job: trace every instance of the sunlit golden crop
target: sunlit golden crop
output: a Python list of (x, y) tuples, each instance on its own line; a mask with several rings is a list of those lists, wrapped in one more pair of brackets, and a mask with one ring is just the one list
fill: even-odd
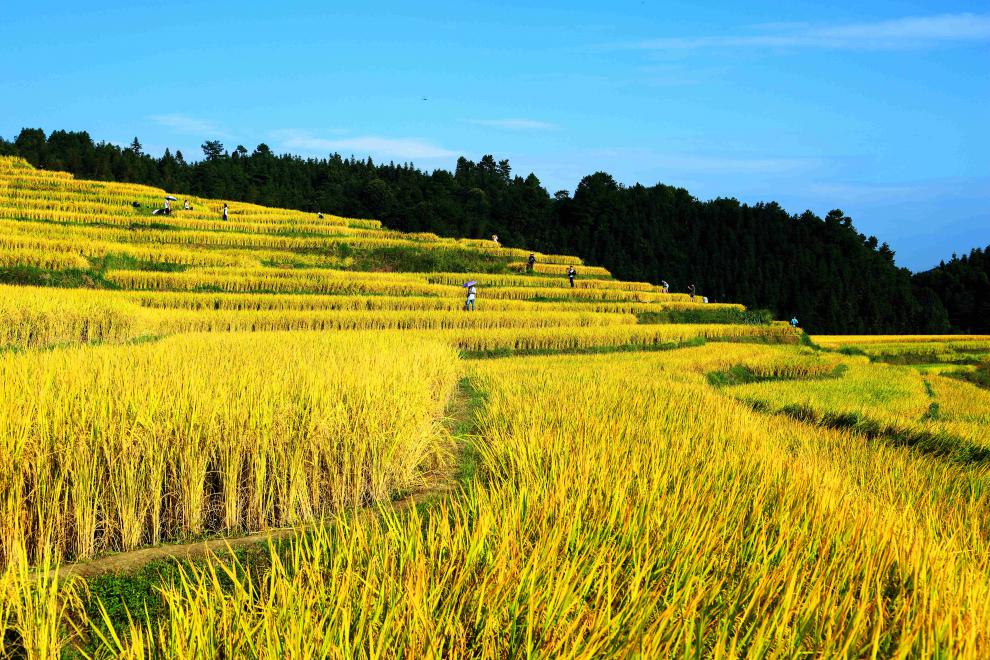
[[(696, 303), (646, 282), (625, 282), (573, 256), (536, 254), (535, 273), (527, 272), (528, 249), (503, 247), (492, 241), (395, 232), (378, 222), (229, 202), (230, 220), (220, 218), (223, 202), (140, 185), (86, 181), (0, 156), (0, 269), (11, 284), (0, 285), (0, 658), (615, 657), (907, 657), (986, 658), (990, 651), (990, 392), (969, 381), (990, 354), (990, 337), (806, 337), (786, 323), (746, 324), (743, 305)], [(152, 548), (275, 530), (293, 535), (289, 543), (260, 545), (237, 561), (224, 551), (152, 579), (153, 607), (133, 604), (129, 575), (111, 577), (121, 602), (92, 598), (97, 583), (71, 577), (112, 557), (139, 560)], [(470, 268), (488, 272), (406, 272), (424, 263)], [(168, 192), (180, 198), (169, 216), (150, 214)], [(474, 311), (464, 310), (469, 279), (478, 282)], [(372, 259), (410, 251), (425, 261)]]

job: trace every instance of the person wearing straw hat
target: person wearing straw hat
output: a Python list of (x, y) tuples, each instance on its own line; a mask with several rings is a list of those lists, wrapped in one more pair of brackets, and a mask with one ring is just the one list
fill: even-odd
[(476, 282), (472, 280), (464, 285), (467, 289), (467, 296), (465, 304), (465, 311), (475, 311), (475, 301), (477, 292), (476, 289)]

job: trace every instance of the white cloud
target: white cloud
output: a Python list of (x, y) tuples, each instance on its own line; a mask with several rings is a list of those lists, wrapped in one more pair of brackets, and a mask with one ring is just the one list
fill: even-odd
[(192, 117), (182, 114), (166, 114), (164, 115), (154, 115), (147, 117), (152, 121), (160, 125), (179, 133), (195, 135), (203, 138), (226, 137), (226, 133), (220, 130), (216, 125), (209, 121)]
[(488, 127), (510, 130), (555, 130), (559, 127), (551, 123), (532, 119), (514, 118), (510, 119), (476, 119), (468, 120), (470, 123)]
[(788, 174), (807, 171), (820, 165), (819, 160), (807, 158), (746, 157), (712, 157), (688, 155), (661, 156), (655, 161), (657, 165), (673, 170), (689, 172), (783, 174)]
[(273, 131), (273, 137), (281, 142), (279, 146), (283, 149), (322, 153), (337, 152), (344, 154), (367, 154), (380, 158), (384, 157), (404, 159), (428, 159), (447, 158), (460, 155), (456, 152), (442, 147), (420, 138), (394, 138), (379, 136), (365, 136), (333, 138), (323, 138), (314, 136), (306, 132), (293, 130)]
[(968, 199), (990, 199), (990, 179), (978, 177), (959, 178), (935, 179), (895, 183), (829, 182), (815, 182), (808, 187), (808, 191), (813, 195), (855, 203), (876, 204), (902, 203), (923, 200)]
[(698, 174), (747, 174), (780, 175), (803, 173), (818, 169), (824, 164), (819, 159), (799, 157), (702, 155), (690, 153), (661, 152), (644, 148), (595, 149), (590, 154), (593, 158), (636, 163), (667, 174), (693, 173)]
[(927, 196), (931, 191), (929, 187), (916, 185), (893, 185), (832, 182), (830, 183), (814, 183), (809, 186), (809, 192), (814, 195), (847, 203), (856, 203), (902, 201)]
[(670, 37), (651, 39), (625, 45), (624, 48), (651, 50), (694, 50), (716, 48), (807, 48), (842, 49), (900, 49), (926, 47), (955, 43), (990, 41), (990, 14), (961, 13), (899, 18), (879, 21), (816, 26), (799, 23), (787, 24), (768, 24), (757, 26), (758, 33), (745, 34), (686, 37)]

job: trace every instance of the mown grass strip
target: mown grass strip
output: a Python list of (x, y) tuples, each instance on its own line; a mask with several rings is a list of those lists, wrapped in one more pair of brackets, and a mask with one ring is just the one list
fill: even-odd
[(880, 441), (896, 447), (904, 447), (937, 458), (965, 465), (990, 463), (990, 447), (982, 446), (946, 432), (934, 432), (880, 423), (855, 412), (833, 412), (817, 411), (808, 406), (800, 404), (789, 404), (775, 411), (761, 401), (746, 400), (753, 410), (765, 414), (781, 414), (811, 425), (832, 429), (852, 431), (870, 441)]

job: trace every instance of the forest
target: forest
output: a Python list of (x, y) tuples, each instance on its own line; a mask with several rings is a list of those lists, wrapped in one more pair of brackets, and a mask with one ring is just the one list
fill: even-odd
[(22, 156), (36, 167), (68, 171), (81, 178), (151, 184), (177, 192), (353, 217), (380, 219), (386, 227), (406, 231), (429, 231), (445, 236), (480, 238), (497, 234), (505, 246), (579, 255), (589, 264), (605, 266), (621, 279), (671, 283), (671, 290), (684, 292), (691, 283), (711, 301), (729, 301), (770, 310), (778, 319), (796, 316), (809, 333), (990, 333), (990, 246), (951, 260), (930, 271), (916, 274), (897, 266), (890, 246), (855, 230), (852, 219), (836, 208), (822, 218), (809, 211), (792, 215), (774, 201), (749, 205), (727, 197), (701, 201), (684, 189), (661, 184), (624, 186), (604, 171), (584, 176), (573, 192), (549, 192), (533, 172), (524, 177), (513, 173), (509, 162), (486, 154), (476, 162), (460, 157), (453, 172), (440, 168), (428, 173), (409, 163), (381, 163), (333, 154), (321, 159), (274, 153), (267, 145), (226, 147), (219, 140), (206, 141), (194, 160), (167, 149), (160, 158), (144, 152), (138, 137), (127, 147), (93, 140), (86, 131), (24, 129), (13, 140), (0, 139), (0, 154)]

